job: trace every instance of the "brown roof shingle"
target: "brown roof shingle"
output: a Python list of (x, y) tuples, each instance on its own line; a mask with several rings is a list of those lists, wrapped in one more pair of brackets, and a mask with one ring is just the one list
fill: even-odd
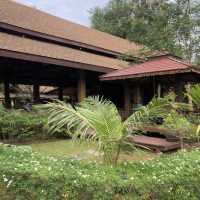
[(116, 69), (120, 69), (128, 66), (127, 63), (117, 59), (107, 57), (94, 54), (85, 52), (83, 51), (70, 48), (50, 43), (43, 42), (35, 40), (17, 36), (6, 33), (4, 33), (0, 32), (0, 50), (4, 50), (21, 53), (32, 55), (40, 56), (50, 58), (67, 61), (78, 63), (82, 63), (91, 66), (91, 71), (92, 69), (93, 71), (92, 66), (96, 66), (100, 68), (105, 68), (109, 69), (109, 71)]
[(51, 15), (33, 8), (31, 8), (9, 0), (0, 0), (0, 22), (1, 22), (19, 27), (29, 30), (47, 34), (53, 36), (70, 40), (97, 47), (114, 52), (119, 53), (124, 53), (131, 52), (133, 53), (138, 51), (140, 47), (136, 44), (127, 40), (117, 37), (113, 36), (109, 34), (92, 29), (86, 27)]

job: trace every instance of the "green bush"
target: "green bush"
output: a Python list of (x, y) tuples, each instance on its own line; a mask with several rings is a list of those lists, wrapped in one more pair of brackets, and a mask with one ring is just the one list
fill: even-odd
[(31, 113), (21, 110), (7, 110), (2, 107), (0, 109), (0, 138), (4, 140), (21, 140), (28, 139), (36, 137), (40, 138), (44, 137), (47, 132), (45, 127), (46, 121), (47, 119), (40, 113), (36, 111), (31, 112)]
[(46, 199), (58, 200), (66, 199), (73, 200), (153, 200), (200, 200), (200, 151), (196, 150), (189, 152), (182, 151), (173, 155), (161, 156), (161, 158), (150, 161), (140, 162), (135, 163), (131, 162), (122, 163), (116, 166), (107, 166), (94, 163), (82, 163), (78, 161), (67, 160), (66, 158), (60, 158), (43, 156), (37, 153), (33, 153), (29, 147), (6, 147), (0, 144), (0, 200), (48, 200)]
[(189, 121), (185, 116), (174, 111), (171, 111), (164, 120), (163, 126), (169, 129), (169, 131), (170, 129), (172, 134), (184, 137), (188, 139), (196, 139), (200, 136), (196, 135), (197, 125), (194, 124)]
[(66, 131), (62, 129), (62, 132), (50, 133), (49, 133), (47, 125), (47, 117), (45, 113), (38, 111), (40, 110), (35, 109), (31, 112), (28, 112), (23, 110), (17, 109), (19, 110), (12, 109), (14, 110), (8, 110), (0, 106), (0, 139), (3, 140), (7, 140), (22, 141), (31, 139), (44, 139), (52, 137), (56, 137), (66, 135)]

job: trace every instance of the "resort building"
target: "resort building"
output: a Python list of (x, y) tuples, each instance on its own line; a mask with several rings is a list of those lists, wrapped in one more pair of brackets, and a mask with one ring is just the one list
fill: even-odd
[[(71, 22), (9, 0), (0, 0), (0, 80), (4, 85), (4, 92), (5, 106), (11, 107), (10, 84), (17, 84), (32, 85), (33, 89), (33, 97), (35, 102), (40, 102), (40, 87), (45, 86), (52, 86), (58, 88), (57, 95), (60, 100), (63, 100), (63, 94), (69, 97), (72, 102), (81, 102), (86, 96), (95, 95), (101, 95), (109, 99), (115, 103), (124, 117), (128, 116), (133, 109), (139, 105), (148, 103), (154, 95), (161, 96), (172, 90), (177, 94), (177, 100), (184, 101), (183, 91), (192, 83), (199, 82), (200, 71), (190, 64), (178, 58), (163, 52), (154, 52), (145, 59), (140, 58), (139, 53), (143, 47), (142, 46), (118, 37), (79, 25)], [(140, 62), (137, 65), (132, 63), (136, 60)], [(125, 56), (127, 59), (120, 59)]]

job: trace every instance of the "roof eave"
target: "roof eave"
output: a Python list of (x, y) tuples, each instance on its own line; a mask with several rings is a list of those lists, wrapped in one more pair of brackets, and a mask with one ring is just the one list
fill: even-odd
[(116, 69), (109, 68), (102, 66), (93, 65), (84, 63), (73, 62), (73, 61), (59, 59), (47, 57), (36, 55), (24, 53), (18, 52), (2, 49), (0, 49), (0, 56), (3, 57), (30, 61), (43, 63), (48, 64), (56, 65), (71, 68), (86, 70), (100, 72), (104, 73), (108, 73), (113, 71)]
[(191, 72), (200, 73), (200, 71), (196, 72), (194, 69), (190, 68), (186, 69), (172, 70), (171, 70), (159, 72), (144, 73), (131, 75), (114, 76), (106, 77), (106, 75), (104, 75), (100, 76), (100, 80), (103, 81), (108, 81), (119, 80), (132, 79), (148, 77), (155, 76), (172, 75), (174, 74), (187, 73)]

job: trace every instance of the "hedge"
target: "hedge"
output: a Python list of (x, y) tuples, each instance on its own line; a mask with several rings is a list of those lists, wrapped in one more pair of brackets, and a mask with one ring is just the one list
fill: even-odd
[(48, 131), (47, 122), (47, 117), (45, 113), (41, 112), (37, 109), (34, 108), (32, 112), (26, 112), (28, 111), (18, 109), (18, 110), (13, 109), (9, 110), (5, 109), (1, 104), (0, 106), (0, 140), (9, 141), (19, 142), (23, 142), (29, 140), (34, 140), (47, 139), (51, 138), (67, 136), (67, 131), (64, 129), (59, 132), (51, 133)]
[(76, 200), (150, 200), (189, 200), (200, 200), (200, 150), (194, 150), (189, 152), (183, 151), (172, 155), (162, 156), (151, 161), (139, 162), (125, 162), (115, 166), (106, 166), (93, 162), (87, 163), (71, 160), (61, 157), (48, 157), (37, 153), (33, 153), (30, 147), (21, 147), (0, 145), (0, 200), (59, 200), (63, 199)]

